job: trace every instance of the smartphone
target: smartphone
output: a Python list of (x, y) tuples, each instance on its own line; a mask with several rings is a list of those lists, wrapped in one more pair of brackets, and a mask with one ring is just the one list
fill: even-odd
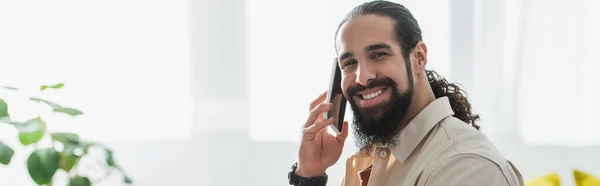
[(337, 58), (334, 59), (333, 67), (331, 73), (331, 77), (327, 94), (326, 101), (328, 103), (333, 103), (333, 108), (328, 112), (324, 113), (324, 119), (327, 119), (332, 116), (335, 117), (335, 122), (329, 126), (337, 133), (341, 133), (346, 108), (347, 101), (342, 92), (341, 83), (341, 71), (338, 65)]

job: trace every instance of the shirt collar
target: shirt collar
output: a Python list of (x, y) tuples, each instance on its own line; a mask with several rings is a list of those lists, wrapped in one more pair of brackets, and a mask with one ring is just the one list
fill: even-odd
[(391, 149), (392, 153), (396, 159), (400, 162), (404, 162), (417, 146), (425, 137), (433, 127), (437, 125), (441, 121), (445, 118), (454, 114), (448, 99), (447, 97), (440, 97), (428, 105), (411, 120), (405, 128), (401, 130), (397, 138), (397, 146), (393, 149)]

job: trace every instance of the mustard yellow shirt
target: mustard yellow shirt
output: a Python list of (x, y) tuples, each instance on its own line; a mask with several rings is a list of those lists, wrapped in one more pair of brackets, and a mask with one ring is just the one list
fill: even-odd
[(468, 124), (452, 116), (453, 112), (447, 97), (437, 99), (420, 112), (400, 133), (397, 139), (397, 146), (392, 149), (381, 146), (376, 147), (369, 157), (365, 157), (357, 153), (347, 159), (346, 164), (346, 172), (342, 182), (342, 186), (355, 186), (359, 185), (380, 186), (482, 186), (523, 186), (523, 179), (519, 171), (513, 164), (506, 160), (485, 135)]

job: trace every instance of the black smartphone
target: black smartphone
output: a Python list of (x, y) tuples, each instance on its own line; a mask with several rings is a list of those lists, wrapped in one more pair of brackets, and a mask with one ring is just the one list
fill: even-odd
[(326, 99), (326, 102), (333, 104), (333, 108), (328, 112), (324, 113), (324, 119), (327, 119), (332, 116), (335, 117), (335, 122), (329, 126), (337, 133), (341, 133), (346, 108), (347, 101), (342, 92), (341, 83), (341, 71), (338, 66), (337, 57), (334, 60), (329, 87)]

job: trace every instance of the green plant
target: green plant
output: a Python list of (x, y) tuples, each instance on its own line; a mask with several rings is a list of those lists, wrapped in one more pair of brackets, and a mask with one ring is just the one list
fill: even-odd
[[(5, 100), (0, 97), (0, 124), (5, 124), (14, 127), (18, 132), (18, 138), (21, 144), (28, 148), (32, 148), (32, 152), (27, 159), (26, 165), (30, 176), (34, 182), (40, 185), (52, 185), (54, 179), (57, 171), (65, 171), (68, 176), (68, 185), (75, 186), (89, 186), (102, 180), (113, 171), (119, 171), (123, 176), (123, 181), (128, 184), (133, 182), (113, 159), (113, 151), (101, 144), (94, 142), (80, 139), (79, 135), (74, 133), (69, 133), (55, 132), (51, 133), (46, 130), (47, 126), (41, 115), (23, 122), (11, 120), (9, 112), (9, 106)], [(92, 180), (81, 173), (81, 169), (76, 169), (80, 166), (82, 157), (99, 160), (94, 162), (101, 162), (102, 168), (105, 173), (100, 179)], [(29, 97), (31, 101), (41, 103), (49, 106), (53, 113), (64, 114), (75, 117), (84, 114), (79, 110), (74, 108), (62, 106), (51, 101), (35, 97)], [(0, 140), (0, 164), (8, 165), (15, 153), (13, 149)], [(44, 85), (40, 87), (40, 91), (44, 91), (50, 89), (60, 89), (65, 85), (60, 83), (53, 85)], [(48, 145), (44, 146), (39, 144), (44, 137), (51, 139)], [(2, 88), (14, 91), (20, 91), (16, 87), (0, 86)]]

